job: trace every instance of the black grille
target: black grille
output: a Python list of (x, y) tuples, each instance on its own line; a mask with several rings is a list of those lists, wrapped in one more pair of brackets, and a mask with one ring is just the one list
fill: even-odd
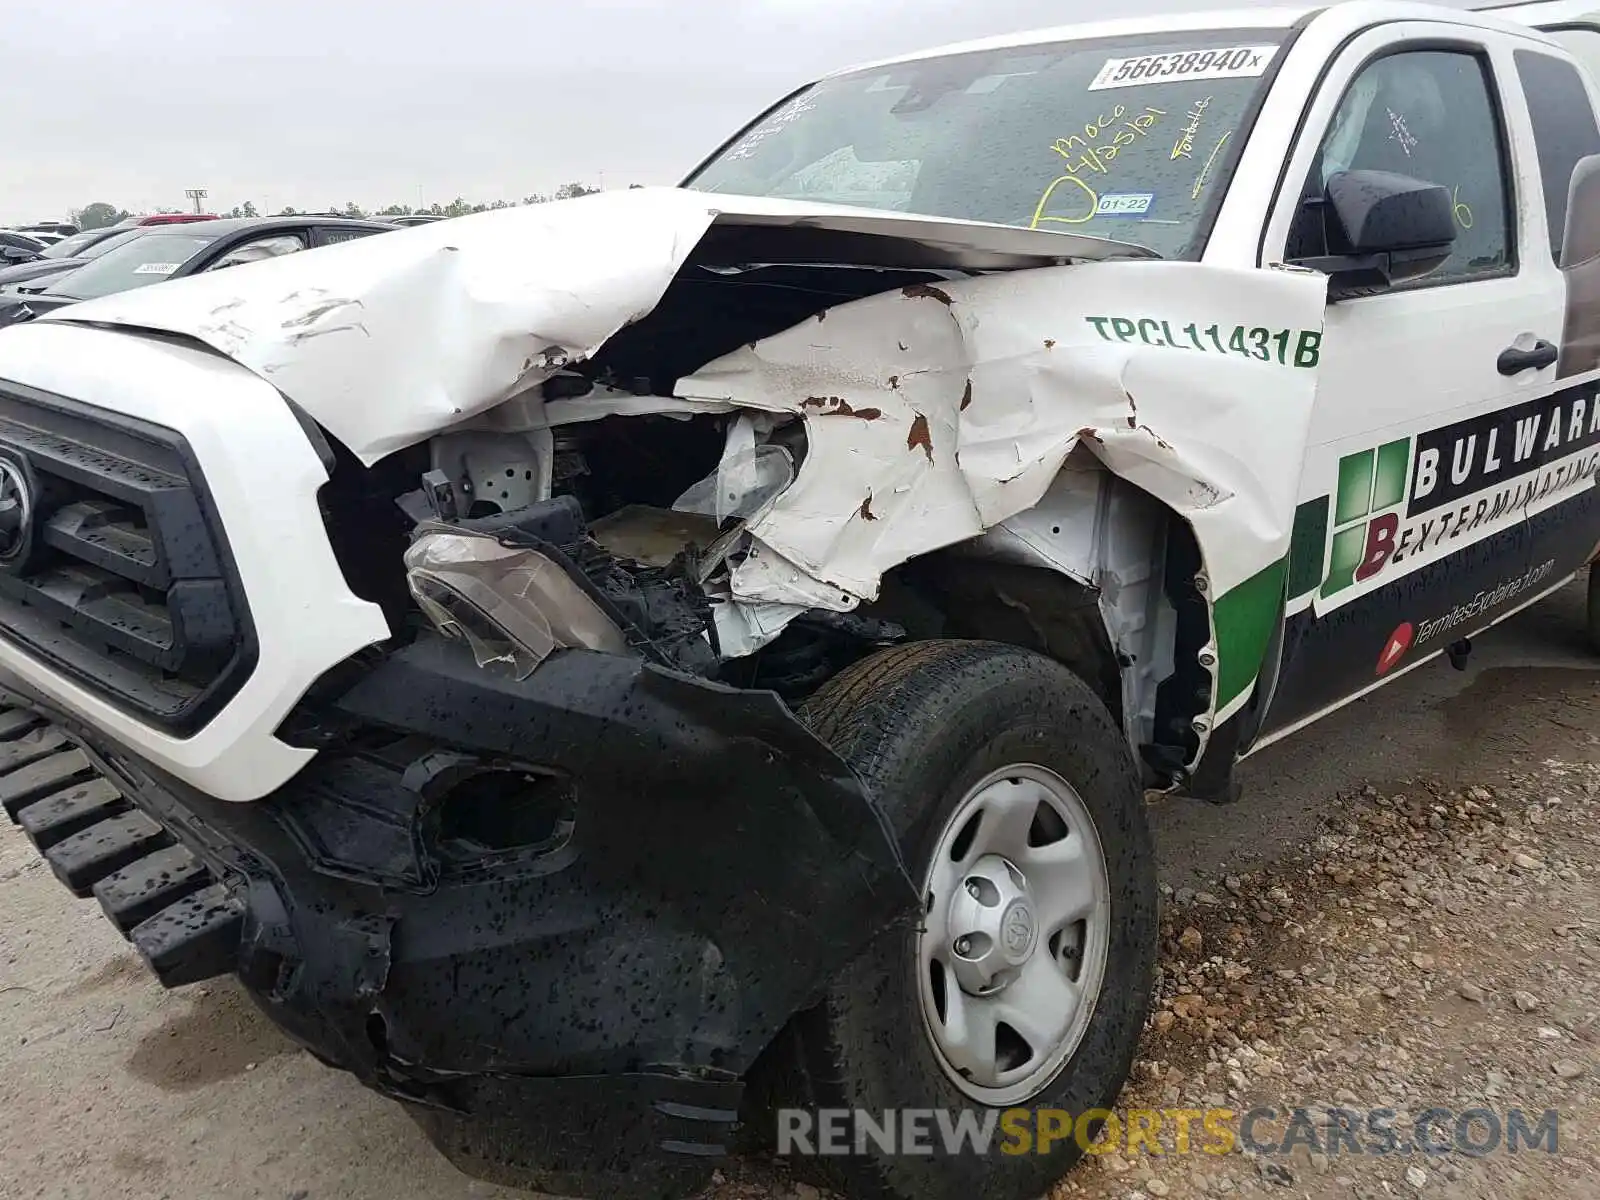
[(0, 380), (0, 636), (7, 637), (135, 716), (175, 733), (190, 733), (213, 715), (242, 685), (255, 664), (255, 638), (241, 589), (201, 476), (186, 441), (176, 432)]

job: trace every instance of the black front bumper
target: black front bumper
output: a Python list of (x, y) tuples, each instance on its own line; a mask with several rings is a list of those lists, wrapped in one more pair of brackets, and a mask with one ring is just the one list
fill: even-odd
[[(851, 772), (771, 694), (733, 690), (635, 660), (568, 650), (520, 682), (481, 671), (464, 648), (430, 638), (391, 655), (300, 713), (296, 731), (327, 746), (287, 786), (257, 804), (227, 804), (196, 792), (7, 680), (13, 710), (0, 717), (0, 799), (78, 895), (92, 893), (170, 987), (232, 970), (274, 1021), (320, 1058), (407, 1104), (442, 1151), (472, 1173), (565, 1193), (673, 1195), (698, 1185), (735, 1127), (745, 1074), (779, 1029), (876, 935), (917, 907), (887, 824)], [(522, 844), (485, 844), (482, 814), (463, 824), (466, 809), (515, 801), (523, 779), (545, 806)]]

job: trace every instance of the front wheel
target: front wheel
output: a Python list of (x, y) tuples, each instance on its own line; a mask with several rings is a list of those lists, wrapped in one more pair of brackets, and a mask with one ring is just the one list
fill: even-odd
[[(889, 1150), (876, 1137), (859, 1141), (860, 1153), (796, 1161), (796, 1168), (855, 1197), (1022, 1200), (1041, 1194), (1077, 1160), (1082, 1147), (1069, 1135), (1044, 1154), (996, 1128), (1002, 1109), (1058, 1109), (1054, 1129), (1072, 1129), (1082, 1113), (1112, 1105), (1130, 1068), (1147, 1010), (1157, 935), (1155, 861), (1138, 774), (1125, 739), (1098, 698), (1061, 664), (1011, 646), (973, 642), (928, 642), (889, 650), (862, 661), (831, 681), (803, 709), (808, 723), (854, 767), (887, 810), (924, 901), (920, 928), (890, 930), (833, 983), (821, 1005), (797, 1018), (790, 1030), (803, 1107), (858, 1110), (880, 1125), (892, 1114), (932, 1109), (932, 1153), (909, 1153), (903, 1128)], [(961, 1128), (963, 1112), (993, 1131), (984, 1154), (944, 1144), (941, 1127)]]

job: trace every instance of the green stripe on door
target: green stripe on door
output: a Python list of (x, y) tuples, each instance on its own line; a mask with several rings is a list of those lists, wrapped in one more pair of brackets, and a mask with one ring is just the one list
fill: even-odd
[(1275, 623), (1281, 618), (1284, 595), (1286, 560), (1281, 559), (1218, 598), (1214, 605), (1213, 618), (1219, 657), (1217, 708), (1222, 708), (1247, 688), (1258, 673)]
[(1323, 582), (1330, 504), (1328, 496), (1324, 495), (1302, 503), (1297, 508), (1292, 529), (1288, 576), (1288, 598), (1293, 599), (1312, 591)]

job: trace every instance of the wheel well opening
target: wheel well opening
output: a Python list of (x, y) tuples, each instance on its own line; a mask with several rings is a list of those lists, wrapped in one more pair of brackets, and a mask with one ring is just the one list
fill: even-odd
[(1213, 681), (1211, 674), (1199, 661), (1200, 652), (1210, 638), (1211, 616), (1208, 601), (1196, 583), (1204, 568), (1200, 546), (1189, 523), (1169, 512), (1166, 529), (1162, 595), (1172, 614), (1170, 673), (1156, 685), (1153, 720), (1148, 742), (1140, 747), (1145, 764), (1163, 781), (1175, 781), (1199, 753), (1200, 742), (1195, 720), (1210, 711)]
[(940, 551), (900, 568), (901, 584), (923, 597), (943, 617), (943, 628), (934, 636), (1002, 642), (1038, 652), (1067, 666), (1097, 693), (1120, 723), (1122, 719), (1121, 667), (1101, 614), (1097, 589), (1050, 568), (968, 558)]

